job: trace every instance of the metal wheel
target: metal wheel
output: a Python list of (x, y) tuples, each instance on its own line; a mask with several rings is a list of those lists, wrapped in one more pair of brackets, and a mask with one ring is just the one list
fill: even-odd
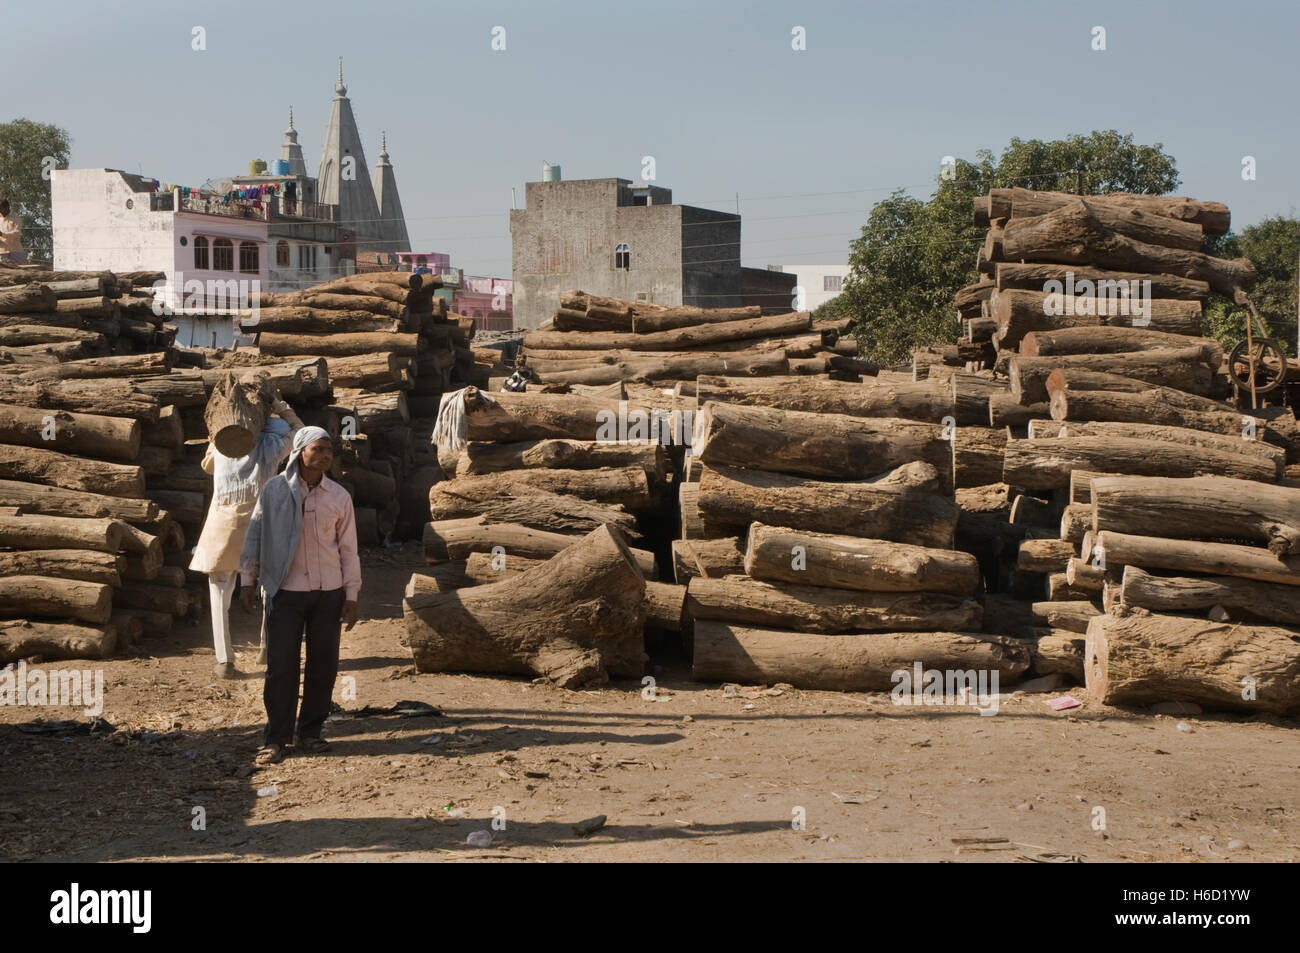
[(1276, 389), (1286, 380), (1286, 358), (1277, 342), (1269, 338), (1254, 338), (1253, 347), (1244, 340), (1237, 343), (1230, 355), (1228, 365), (1229, 374), (1240, 388), (1249, 390), (1251, 383), (1251, 367), (1254, 367), (1255, 383), (1254, 388), (1256, 393), (1264, 393)]

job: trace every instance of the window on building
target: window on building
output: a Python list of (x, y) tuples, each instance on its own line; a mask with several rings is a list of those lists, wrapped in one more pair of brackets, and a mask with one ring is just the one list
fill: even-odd
[(300, 271), (315, 270), (317, 266), (317, 246), (306, 244), (298, 245), (298, 266)]
[(630, 270), (630, 249), (627, 243), (619, 243), (616, 247), (614, 257), (614, 269)]
[(276, 243), (276, 266), (282, 268), (286, 268), (290, 266), (290, 251), (288, 242), (282, 240)]
[(240, 273), (259, 274), (259, 246), (253, 242), (241, 242), (239, 251)]
[(232, 241), (226, 239), (219, 238), (214, 240), (212, 245), (213, 271), (234, 271), (234, 253)]
[(194, 268), (199, 269), (207, 270), (209, 267), (209, 243), (207, 238), (199, 236), (194, 239), (194, 245), (193, 249), (194, 257)]
[(836, 275), (826, 275), (823, 280), (824, 286), (822, 291), (829, 292), (840, 292), (842, 289), (842, 276)]

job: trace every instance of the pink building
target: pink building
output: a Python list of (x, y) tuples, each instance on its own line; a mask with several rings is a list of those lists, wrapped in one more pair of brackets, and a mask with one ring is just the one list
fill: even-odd
[(397, 253), (397, 257), (402, 265), (402, 270), (408, 269), (413, 272), (426, 267), (434, 274), (441, 275), (450, 273), (450, 255), (445, 253), (417, 252), (407, 251)]
[(460, 288), (454, 292), (453, 310), (457, 313), (477, 319), (479, 328), (486, 331), (513, 330), (513, 310), (512, 305), (513, 279), (463, 276)]

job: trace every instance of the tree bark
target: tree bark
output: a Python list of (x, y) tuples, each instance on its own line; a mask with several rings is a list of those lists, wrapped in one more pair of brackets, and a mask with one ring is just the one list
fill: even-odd
[[(1124, 224), (1118, 217), (1080, 200), (1074, 200), (1053, 211), (1033, 218), (1013, 219), (1006, 226), (1002, 241), (1003, 261), (1041, 261), (1175, 275), (1208, 282), (1213, 290), (1230, 297), (1239, 289), (1249, 291), (1254, 285), (1255, 269), (1249, 259), (1219, 259), (1194, 250), (1170, 247), (1121, 233), (1115, 226)], [(1129, 225), (1136, 221), (1129, 215)]]
[(755, 521), (802, 530), (828, 532), (945, 548), (951, 546), (958, 510), (951, 496), (940, 493), (940, 476), (932, 465), (916, 461), (869, 481), (830, 483), (796, 476), (728, 467), (707, 467), (701, 477), (699, 504), (702, 515), (720, 525), (745, 526)]
[(271, 299), (273, 303), (272, 307), (305, 307), (318, 310), (352, 311), (362, 310), (397, 318), (401, 318), (406, 308), (403, 304), (383, 297), (360, 294), (351, 292), (342, 294), (310, 290), (291, 294), (277, 294)]
[(629, 442), (608, 442), (550, 439), (505, 443), (469, 441), (454, 468), (457, 476), (497, 473), (502, 471), (540, 468), (579, 470), (614, 467), (641, 467), (651, 481), (657, 484), (665, 481), (667, 470), (666, 452), (661, 445)]
[(1022, 404), (1008, 391), (990, 396), (989, 401), (989, 424), (994, 427), (1019, 427), (1027, 425), (1031, 420), (1048, 418), (1050, 414), (1050, 405), (1046, 402), (1027, 404)]
[(796, 334), (809, 331), (811, 327), (811, 315), (807, 312), (792, 312), (787, 314), (772, 315), (708, 324), (702, 324), (648, 333), (529, 331), (524, 335), (524, 345), (529, 348), (556, 349), (624, 349), (642, 351), (672, 351), (690, 348), (704, 348), (722, 342)]
[(1109, 530), (1131, 535), (1227, 542), (1243, 541), (1266, 546), (1274, 556), (1300, 555), (1300, 488), (1261, 485), (1248, 481), (1209, 476), (1182, 480), (1133, 477), (1096, 478), (1092, 482), (1092, 530)]
[(1125, 534), (1112, 531), (1101, 531), (1093, 534), (1095, 553), (1099, 547), (1108, 571), (1133, 564), (1142, 568), (1238, 577), (1300, 587), (1300, 557), (1290, 556), (1279, 557), (1260, 547), (1211, 542), (1191, 541)]
[(37, 515), (25, 515), (17, 517), (0, 517), (0, 545), (12, 549), (85, 549), (116, 554), (122, 547), (124, 535), (129, 528), (125, 524), (109, 519), (82, 519)]
[(860, 384), (800, 377), (777, 377), (746, 379), (701, 375), (697, 380), (697, 402), (702, 407), (709, 401), (737, 405), (767, 407), (781, 410), (875, 418), (900, 418), (937, 423), (951, 415), (959, 425), (985, 423), (987, 419), (987, 399), (966, 389), (955, 400), (952, 386), (938, 380)]
[(20, 507), (24, 513), (66, 517), (105, 518), (136, 522), (149, 520), (157, 517), (157, 507), (151, 500), (114, 497), (56, 487), (43, 486), (20, 481), (0, 480), (0, 505)]
[(738, 536), (714, 539), (680, 539), (671, 541), (674, 567), (674, 577), (678, 584), (685, 584), (695, 577), (715, 578), (745, 572), (745, 553)]
[(410, 413), (405, 394), (399, 391), (389, 393), (375, 394), (362, 390), (335, 388), (336, 405), (347, 409), (355, 418), (357, 430), (362, 433), (377, 434), (405, 430), (410, 420)]
[(392, 353), (379, 352), (348, 357), (333, 357), (328, 360), (329, 381), (334, 387), (355, 388), (365, 388), (385, 385), (401, 381), (406, 359)]
[(546, 381), (593, 385), (625, 381), (648, 381), (693, 380), (701, 374), (747, 377), (787, 374), (790, 368), (785, 351), (747, 350), (714, 353), (706, 352), (685, 352), (662, 356), (648, 354), (613, 363), (601, 363), (583, 367), (559, 367), (560, 362), (539, 362), (534, 368)]
[[(224, 367), (197, 372), (207, 392), (212, 391), (228, 372), (233, 372), (243, 379), (266, 376), (286, 400), (309, 400), (328, 395), (331, 384), (329, 366), (325, 358), (316, 356), (272, 357), (259, 355), (257, 363), (237, 364), (228, 361)], [(179, 400), (173, 399), (162, 402), (180, 404)]]
[(111, 657), (117, 648), (117, 629), (111, 625), (99, 627), (45, 622), (38, 620), (14, 619), (0, 621), (0, 666), (38, 655), (48, 660), (103, 659)]
[[(507, 559), (514, 555), (532, 559), (548, 559), (572, 544), (576, 538), (572, 535), (536, 530), (515, 524), (489, 522), (484, 516), (426, 523), (423, 535), (423, 550), (426, 562), (433, 564), (442, 562), (466, 560), (472, 553), (492, 553), (495, 547), (500, 547)], [(630, 549), (646, 579), (655, 577), (653, 554), (643, 550)]]
[(649, 408), (613, 400), (602, 400), (567, 394), (549, 394), (531, 391), (521, 393), (503, 392), (486, 393), (475, 387), (463, 389), (469, 440), (507, 442), (553, 438), (566, 438), (582, 440), (624, 439), (621, 435), (608, 432), (617, 428), (621, 409), (629, 431), (635, 426), (634, 415), (644, 413), (649, 431)]
[(77, 379), (150, 377), (169, 374), (171, 366), (171, 356), (166, 352), (87, 358), (29, 370), (22, 373), (20, 379), (27, 382), (48, 382)]
[(1090, 354), (1032, 357), (1018, 354), (1011, 357), (1009, 368), (1012, 394), (1022, 403), (1029, 404), (1048, 402), (1047, 378), (1058, 368), (1088, 370), (1102, 362), (1115, 373), (1156, 386), (1169, 388), (1207, 397), (1227, 392), (1227, 381), (1218, 373), (1219, 363), (1210, 363), (1214, 359), (1222, 360), (1222, 352), (1217, 348), (1185, 348), (1152, 350), (1108, 355), (1103, 358)]
[(1137, 476), (1188, 477), (1207, 475), (1226, 475), (1239, 479), (1269, 483), (1276, 479), (1276, 466), (1269, 461), (1256, 456), (1136, 438), (1106, 437), (1067, 437), (1008, 441), (1005, 454), (1003, 482), (1029, 489), (1068, 489), (1071, 469), (1082, 469)]
[(117, 554), (80, 549), (52, 550), (0, 551), (0, 577), (17, 576), (35, 576), (77, 580), (105, 585), (116, 588), (122, 584), (122, 574), (125, 564), (125, 558)]
[(1199, 336), (1202, 332), (1202, 305), (1197, 301), (1170, 299), (1152, 299), (1141, 302), (1139, 315), (1137, 305), (1122, 301), (1048, 295), (1044, 292), (1024, 290), (996, 291), (989, 303), (991, 315), (996, 320), (998, 350), (1014, 350), (1027, 334), (1082, 328), (1098, 329), (1109, 326), (1134, 330), (1147, 330), (1186, 336)]
[(307, 355), (319, 356), (328, 358), (386, 352), (395, 353), (404, 356), (416, 356), (419, 346), (419, 335), (410, 333), (364, 332), (330, 334), (280, 333), (262, 332), (258, 336), (258, 347), (261, 353), (274, 356)]
[(591, 305), (585, 311), (565, 308), (557, 309), (553, 318), (553, 327), (556, 332), (590, 331), (597, 332), (621, 332), (625, 333), (633, 331), (633, 317), (631, 309), (627, 306), (621, 309), (607, 308)]
[(662, 311), (635, 314), (632, 329), (635, 333), (642, 334), (659, 332), (700, 325), (722, 323), (757, 318), (761, 316), (761, 306), (753, 306), (730, 308), (700, 309), (684, 307), (667, 308)]
[[(437, 512), (443, 498), (480, 499), (507, 491), (528, 492), (536, 490), (579, 497), (588, 501), (609, 506), (621, 506), (630, 511), (648, 510), (652, 502), (649, 485), (644, 470), (639, 467), (625, 467), (590, 470), (528, 469), (462, 477), (434, 485), (430, 492), (431, 512)], [(463, 505), (458, 500), (454, 505)]]
[(1079, 599), (1073, 600), (1034, 602), (1031, 607), (1032, 622), (1036, 626), (1081, 633), (1086, 632), (1090, 619), (1101, 612), (1100, 608), (1091, 601)]
[(1059, 539), (1026, 539), (1020, 543), (1016, 565), (1018, 569), (1029, 572), (1050, 573), (1063, 571), (1070, 560), (1078, 554), (1079, 547), (1067, 540)]
[(43, 284), (32, 283), (24, 286), (13, 286), (0, 289), (0, 313), (14, 313), (54, 311), (57, 305), (57, 299), (53, 291)]
[(636, 536), (636, 520), (621, 506), (596, 503), (578, 496), (560, 494), (525, 485), (510, 485), (497, 489), (484, 490), (479, 484), (463, 483), (458, 479), (433, 485), (429, 493), (431, 519), (438, 521), (481, 515), (494, 522), (509, 523), (557, 533), (587, 533), (607, 523), (615, 526), (629, 536)]
[(1084, 660), (1086, 636), (1066, 630), (1038, 629), (1039, 634), (1022, 641), (1029, 650), (1031, 658), (1031, 670), (1038, 675), (1060, 674), (1078, 684), (1083, 684), (1085, 679)]
[(1000, 681), (1012, 682), (1029, 667), (1029, 652), (1018, 641), (1008, 638), (948, 632), (910, 633), (875, 633), (859, 635), (817, 635), (734, 625), (713, 621), (700, 621), (695, 624), (693, 680), (765, 684), (788, 683), (799, 689), (842, 691), (890, 691), (897, 683), (892, 674), (901, 670), (911, 675), (917, 663), (924, 669), (997, 671)]
[(1183, 613), (1198, 612), (1219, 607), (1229, 610), (1235, 619), (1240, 617), (1291, 626), (1300, 624), (1300, 587), (1273, 584), (1229, 576), (1167, 577), (1153, 575), (1138, 567), (1129, 565), (1124, 568), (1118, 601), (1123, 605), (1164, 613)]
[(31, 447), (17, 447), (0, 445), (0, 479), (33, 483), (120, 497), (137, 498), (144, 495), (145, 477), (141, 467), (103, 462)]
[(1141, 282), (1150, 281), (1150, 294), (1155, 299), (1205, 299), (1210, 293), (1209, 283), (1173, 275), (1110, 271), (1068, 264), (1003, 262), (996, 265), (995, 287), (997, 291), (1021, 289), (1042, 292), (1047, 282), (1058, 281), (1065, 288), (1072, 277), (1076, 289), (1082, 281), (1092, 282), (1094, 291), (1099, 282), (1113, 281), (1131, 287), (1147, 287)]
[(697, 413), (693, 455), (709, 467), (726, 466), (810, 476), (861, 480), (913, 461), (927, 462), (938, 471), (942, 488), (952, 487), (953, 448), (940, 427), (922, 422), (891, 419), (873, 419), (723, 403), (708, 403)]
[(887, 632), (952, 630), (961, 631), (979, 630), (981, 622), (980, 604), (971, 597), (933, 592), (863, 592), (784, 582), (759, 581), (745, 576), (729, 576), (722, 579), (692, 579), (687, 592), (687, 613), (695, 620), (705, 619), (823, 634), (882, 631)]
[(317, 333), (398, 332), (407, 330), (407, 322), (402, 317), (355, 307), (349, 310), (326, 309), (299, 305), (263, 307), (249, 317), (240, 319), (244, 333), (292, 333), (296, 332)]
[(176, 618), (187, 614), (191, 603), (191, 597), (188, 591), (167, 586), (138, 582), (133, 582), (118, 591), (117, 605), (123, 608), (143, 610), (151, 612), (168, 613)]
[[(1227, 205), (1175, 196), (1158, 196), (1135, 193), (1108, 193), (1086, 196), (1086, 201), (1091, 205), (1116, 209), (1140, 211), (1149, 216), (1167, 217), (1179, 223), (1189, 223), (1201, 226), (1205, 235), (1222, 235), (1228, 232), (1230, 225), (1230, 213)], [(990, 201), (1003, 218), (1017, 219), (1042, 215), (1075, 201), (1080, 196), (1063, 192), (1035, 191), (1019, 188), (991, 190)]]
[(157, 421), (159, 412), (159, 402), (154, 398), (136, 390), (127, 383), (119, 381), (93, 381), (44, 384), (32, 384), (0, 376), (0, 402), (32, 408), (59, 410), (106, 416), (127, 417), (145, 422)]
[(954, 486), (958, 488), (968, 488), (999, 483), (1002, 479), (1005, 448), (1008, 437), (1005, 429), (976, 426), (958, 426), (952, 432), (951, 442), (953, 459)]
[(109, 585), (75, 579), (24, 575), (0, 576), (0, 615), (12, 618), (29, 616), (74, 619), (79, 621), (100, 624), (107, 622), (112, 609), (114, 589)]
[(537, 567), (502, 582), (460, 590), (455, 593), (412, 596), (403, 602), (412, 654), (418, 671), (469, 671), (546, 677), (564, 689), (605, 681), (612, 677), (639, 677), (645, 661), (642, 645), (646, 615), (644, 578), (618, 533), (603, 526)]
[(1135, 705), (1166, 701), (1192, 702), (1207, 708), (1283, 714), (1300, 709), (1300, 631), (1276, 626), (1229, 624), (1120, 608), (1095, 619), (1088, 628), (1086, 650), (1087, 689), (1107, 705)]
[(227, 373), (214, 389), (204, 413), (204, 419), (211, 441), (219, 452), (228, 457), (237, 459), (246, 456), (255, 447), (267, 417), (267, 408), (262, 398), (260, 385), (254, 381), (240, 381), (234, 373)]
[(141, 424), (133, 419), (72, 413), (65, 411), (40, 410), (14, 405), (0, 405), (0, 443), (34, 447), (130, 463), (137, 457), (141, 441)]
[[(1059, 329), (1029, 332), (1019, 343), (1019, 353), (1028, 357), (1042, 357), (1068, 355), (1080, 355), (1119, 354), (1195, 347), (1204, 349), (1201, 359), (1216, 370), (1222, 363), (1224, 354), (1220, 345), (1211, 338), (1197, 338), (1140, 327), (1108, 326), (1076, 326)], [(1097, 361), (1097, 365), (1114, 366), (1108, 361)], [(1112, 373), (1124, 373), (1121, 369)]]
[[(1138, 438), (1164, 442), (1182, 443), (1193, 446), (1258, 457), (1272, 462), (1277, 467), (1277, 478), (1281, 478), (1284, 472), (1286, 455), (1283, 449), (1258, 440), (1246, 440), (1239, 436), (1230, 436), (1186, 428), (1157, 424), (1105, 421), (1077, 421), (1037, 420), (1029, 424), (1030, 439), (1058, 437), (1080, 437), (1084, 436)], [(1071, 502), (1089, 502), (1090, 497), (1074, 498), (1072, 490)], [(1081, 492), (1088, 492), (1085, 486)], [(1076, 481), (1072, 478), (1072, 488)]]

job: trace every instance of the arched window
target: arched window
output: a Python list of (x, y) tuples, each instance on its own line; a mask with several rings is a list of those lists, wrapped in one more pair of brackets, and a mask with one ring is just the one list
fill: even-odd
[(282, 240), (276, 243), (276, 263), (277, 267), (286, 268), (290, 266), (290, 252), (289, 245), (287, 241)]
[(628, 243), (618, 243), (616, 247), (614, 255), (614, 269), (630, 270), (630, 249)]
[(228, 239), (218, 238), (213, 241), (212, 247), (213, 271), (234, 271), (233, 243)]
[(209, 267), (209, 243), (207, 238), (199, 236), (194, 238), (193, 254), (194, 252), (194, 267), (197, 269), (207, 270)]
[(240, 273), (259, 274), (259, 246), (254, 242), (240, 242)]

